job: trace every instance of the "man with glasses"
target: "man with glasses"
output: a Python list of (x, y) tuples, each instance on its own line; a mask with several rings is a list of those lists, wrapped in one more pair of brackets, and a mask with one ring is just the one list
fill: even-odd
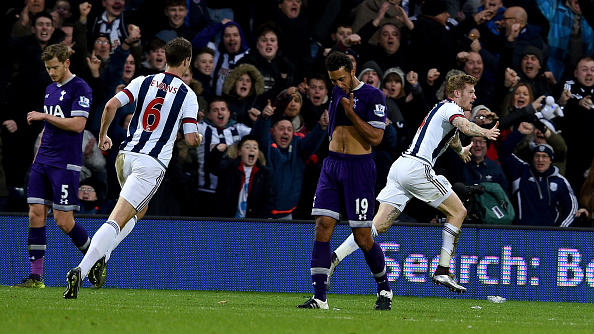
[(520, 68), (520, 64), (522, 57), (522, 53), (527, 46), (533, 46), (542, 52), (543, 59), (547, 59), (548, 55), (548, 46), (542, 37), (541, 28), (533, 24), (528, 23), (528, 16), (525, 10), (521, 7), (515, 6), (506, 9), (501, 20), (497, 24), (499, 28), (500, 35), (499, 44), (497, 50), (501, 50), (498, 71), (501, 79), (506, 68), (516, 69)]
[(103, 206), (105, 194), (105, 187), (100, 181), (93, 177), (89, 177), (80, 181), (80, 185), (78, 191), (78, 196), (80, 203), (80, 208), (78, 213), (85, 214), (99, 214), (108, 213), (103, 210)]
[(491, 123), (498, 118), (497, 115), (484, 105), (478, 105), (472, 109), (471, 116), (470, 120), (480, 126), (492, 124)]
[(484, 137), (476, 137), (470, 137), (471, 148), (470, 153), (471, 161), (463, 165), (462, 178), (463, 183), (467, 186), (469, 186), (486, 182), (494, 182), (499, 184), (505, 192), (507, 192), (508, 186), (508, 181), (500, 165), (492, 160), (487, 156), (488, 142)]

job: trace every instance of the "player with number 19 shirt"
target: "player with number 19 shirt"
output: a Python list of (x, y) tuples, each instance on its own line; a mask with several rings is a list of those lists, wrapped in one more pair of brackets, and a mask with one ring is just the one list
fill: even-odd
[(334, 85), (332, 100), (329, 109), (329, 122), (328, 131), (330, 135), (329, 156), (324, 160), (314, 199), (312, 214), (316, 219), (314, 241), (310, 271), (315, 296), (297, 307), (327, 309), (326, 293), (331, 264), (331, 251), (330, 242), (336, 223), (341, 219), (347, 219), (354, 235), (354, 239), (363, 252), (366, 261), (377, 284), (378, 299), (374, 308), (378, 310), (391, 310), (392, 291), (386, 275), (385, 261), (383, 252), (378, 244), (374, 242), (371, 233), (375, 196), (376, 168), (372, 156), (372, 147), (380, 143), (384, 134), (386, 115), (385, 97), (381, 91), (358, 80), (350, 58), (341, 52), (334, 52), (326, 58), (325, 63), (329, 77)]
[[(329, 155), (332, 159), (343, 160), (362, 160), (358, 163), (352, 165), (353, 175), (344, 174), (348, 169), (333, 170), (330, 175), (349, 183), (345, 188), (350, 188), (343, 193), (345, 197), (341, 199), (341, 195), (336, 193), (339, 189), (328, 190), (326, 179), (320, 180), (316, 194), (312, 215), (324, 214), (338, 220), (340, 214), (345, 214), (351, 227), (371, 227), (374, 212), (376, 175), (375, 164), (370, 154), (355, 155), (351, 154), (346, 154), (330, 149)], [(361, 81), (352, 91), (354, 98), (353, 110), (358, 117), (374, 128), (384, 130), (386, 117), (385, 97), (381, 91)], [(328, 130), (330, 142), (336, 128), (342, 126), (353, 126), (352, 122), (347, 116), (343, 107), (340, 102), (342, 98), (350, 98), (341, 88), (334, 86), (331, 101), (329, 108), (329, 121)], [(340, 208), (340, 202), (345, 203), (344, 207)], [(326, 175), (323, 171), (322, 176)]]

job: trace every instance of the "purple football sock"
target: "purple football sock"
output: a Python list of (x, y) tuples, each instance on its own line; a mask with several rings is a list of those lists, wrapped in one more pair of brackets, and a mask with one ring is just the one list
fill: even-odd
[(67, 234), (72, 240), (73, 244), (85, 255), (90, 244), (90, 239), (88, 236), (87, 231), (83, 228), (81, 224), (75, 222), (74, 226), (71, 231)]
[(314, 246), (312, 251), (311, 270), (312, 283), (314, 287), (314, 298), (324, 301), (326, 301), (326, 291), (327, 279), (331, 262), (331, 248), (329, 242), (322, 242), (314, 241)]
[(46, 238), (46, 228), (45, 226), (36, 228), (29, 227), (28, 244), (28, 248), (29, 258), (31, 262), (31, 274), (42, 277), (44, 272), (43, 262), (46, 249), (47, 245)]
[(373, 275), (375, 280), (378, 285), (377, 289), (378, 293), (383, 290), (391, 291), (391, 287), (387, 278), (385, 263), (385, 257), (383, 252), (381, 248), (377, 242), (375, 242), (371, 248), (368, 252), (364, 252), (364, 256), (367, 263)]

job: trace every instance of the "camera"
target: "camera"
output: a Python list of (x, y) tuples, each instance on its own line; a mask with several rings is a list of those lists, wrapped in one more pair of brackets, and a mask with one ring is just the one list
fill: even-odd
[(453, 184), (452, 189), (460, 196), (465, 196), (463, 197), (470, 196), (476, 194), (482, 194), (486, 191), (484, 186), (479, 184), (475, 184), (470, 186), (466, 186), (466, 185), (460, 182)]
[(467, 222), (476, 224), (479, 223), (476, 200), (475, 195), (479, 195), (485, 193), (485, 186), (478, 184), (468, 186), (461, 182), (457, 182), (452, 185), (452, 189), (459, 197), (467, 211), (467, 215), (465, 219)]

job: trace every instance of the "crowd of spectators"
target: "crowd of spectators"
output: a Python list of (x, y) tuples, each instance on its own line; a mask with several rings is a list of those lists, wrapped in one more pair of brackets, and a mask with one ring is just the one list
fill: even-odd
[[(443, 99), (444, 84), (450, 75), (464, 72), (477, 78), (475, 106), (467, 119), (487, 128), (498, 122), (503, 135), (494, 143), (476, 137), (463, 139), (474, 144), (473, 159), (466, 167), (446, 153), (437, 162), (436, 171), (455, 183), (498, 182), (516, 208), (515, 223), (554, 226), (593, 226), (592, 167), (594, 163), (594, 146), (588, 133), (594, 121), (594, 0), (346, 0), (245, 0), (191, 1), (181, 0), (28, 0), (2, 2), (3, 44), (9, 46), (0, 70), (0, 160), (0, 212), (27, 212), (26, 197), (29, 172), (42, 124), (28, 125), (25, 118), (29, 110), (43, 111), (43, 95), (50, 80), (40, 56), (46, 46), (59, 42), (71, 47), (70, 70), (93, 88), (93, 101), (83, 143), (84, 163), (79, 192), (82, 213), (109, 213), (120, 192), (114, 168), (118, 145), (124, 139), (135, 105), (120, 108), (109, 132), (115, 148), (103, 153), (95, 146), (104, 103), (137, 76), (162, 72), (166, 64), (164, 45), (176, 36), (190, 40), (194, 48), (191, 70), (182, 78), (199, 97), (198, 128), (205, 140), (197, 150), (186, 146), (180, 134), (170, 166), (147, 214), (170, 216), (239, 217), (310, 219), (311, 205), (322, 162), (328, 154), (328, 135), (323, 116), (332, 97), (323, 59), (331, 52), (344, 52), (352, 59), (358, 79), (381, 89), (386, 94), (387, 126), (382, 143), (373, 149), (380, 187), (392, 163), (407, 146), (432, 106)], [(400, 218), (404, 221), (430, 222), (437, 213), (425, 205), (412, 202)]]

